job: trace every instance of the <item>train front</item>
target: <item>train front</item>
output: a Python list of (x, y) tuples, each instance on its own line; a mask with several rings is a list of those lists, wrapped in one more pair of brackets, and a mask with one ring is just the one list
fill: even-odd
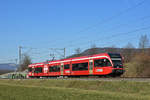
[(108, 53), (108, 54), (110, 57), (112, 62), (113, 68), (112, 72), (112, 76), (120, 76), (124, 73), (123, 60), (122, 56), (120, 54), (116, 53)]

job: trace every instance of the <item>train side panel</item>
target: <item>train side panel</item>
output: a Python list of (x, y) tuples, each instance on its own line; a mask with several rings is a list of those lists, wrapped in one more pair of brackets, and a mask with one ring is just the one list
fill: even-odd
[(77, 76), (82, 75), (89, 75), (89, 59), (86, 58), (88, 57), (81, 57), (83, 58), (74, 59), (72, 60), (71, 65), (71, 74), (72, 76), (76, 76), (77, 74)]

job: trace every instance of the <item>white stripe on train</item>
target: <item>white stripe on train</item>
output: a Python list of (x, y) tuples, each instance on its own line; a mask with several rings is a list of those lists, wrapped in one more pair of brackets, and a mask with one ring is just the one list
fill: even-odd
[(105, 56), (99, 56), (95, 57), (91, 57), (78, 59), (67, 60), (56, 62), (50, 62), (49, 64), (61, 63), (73, 61), (86, 60), (96, 58), (103, 58), (104, 57), (109, 59), (109, 57)]
[[(62, 63), (73, 61), (85, 60), (97, 58), (104, 58), (104, 57), (109, 59), (109, 57), (105, 56), (97, 56), (95, 57), (82, 58), (78, 59), (67, 60), (55, 62), (51, 62), (47, 64), (51, 64)], [(45, 65), (43, 64), (37, 64), (33, 65), (30, 65), (30, 67), (40, 65)]]

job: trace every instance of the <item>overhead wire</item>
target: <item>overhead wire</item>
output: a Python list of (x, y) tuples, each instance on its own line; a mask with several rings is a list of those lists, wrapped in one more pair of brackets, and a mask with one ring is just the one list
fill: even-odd
[[(75, 44), (66, 45), (65, 47), (68, 48), (77, 45), (85, 44), (85, 43), (91, 43), (92, 41), (96, 41), (100, 39), (104, 40), (105, 38), (108, 38), (107, 36), (103, 36), (103, 38), (98, 38), (98, 39), (90, 40), (85, 42), (78, 42), (78, 41), (77, 42), (79, 43), (75, 43)], [(103, 34), (104, 34), (104, 32), (109, 32), (111, 30), (112, 31), (113, 30), (113, 31), (119, 28), (124, 27), (126, 25), (126, 26), (131, 24), (122, 24), (122, 25), (120, 24), (120, 25), (118, 25), (112, 28), (112, 29), (108, 29), (109, 30), (103, 31)], [(139, 21), (143, 21), (143, 19), (146, 19), (146, 18), (148, 19), (148, 18), (150, 18), (150, 16), (146, 17), (139, 18), (142, 19), (142, 20)], [(139, 20), (135, 20), (137, 23)], [(99, 37), (99, 36), (96, 36), (96, 37)], [(111, 38), (113, 38), (113, 36)], [(99, 34), (100, 32), (98, 34)], [(106, 34), (106, 33), (105, 33)]]
[[(131, 11), (139, 6), (141, 6), (143, 4), (145, 4), (143, 3), (147, 0), (142, 0), (142, 1), (134, 5), (133, 6), (126, 9), (120, 12), (119, 12), (116, 14), (101, 21), (100, 21), (93, 25), (91, 25), (88, 27), (79, 31), (78, 33), (77, 31), (78, 34), (84, 32), (85, 32), (99, 25), (106, 24), (106, 23), (111, 21), (115, 19), (116, 18), (117, 18), (126, 13), (130, 11)], [(87, 36), (82, 36), (78, 38), (67, 42), (67, 43), (71, 43), (77, 40), (80, 40), (84, 38), (87, 38)], [(55, 44), (50, 46), (53, 46), (57, 44), (55, 43), (53, 43)]]
[[(128, 12), (137, 7), (141, 5), (146, 1), (144, 0), (140, 2), (131, 7), (128, 8), (118, 13), (117, 14), (103, 20), (97, 23), (82, 30), (78, 32), (78, 33), (82, 32), (81, 33), (85, 31), (89, 31), (88, 30), (93, 28), (100, 24), (105, 24), (107, 22), (111, 21), (116, 18)], [(82, 37), (80, 37), (78, 40), (84, 38)], [(74, 41), (69, 41), (69, 43), (72, 42)], [(67, 46), (67, 47), (71, 47), (69, 46), (71, 45)], [(83, 36), (85, 37), (87, 36)], [(88, 40), (88, 42), (89, 42), (89, 41)]]
[[(121, 36), (130, 35), (128, 34), (138, 32), (150, 29), (150, 26), (146, 26), (148, 27), (138, 28), (127, 32), (119, 33), (109, 36), (97, 39), (98, 40), (93, 40), (96, 42), (104, 40), (105, 39), (107, 39), (107, 41), (102, 43), (103, 42), (101, 42), (101, 46), (102, 44), (105, 45), (106, 45), (114, 41), (111, 41), (111, 39)], [(88, 46), (91, 41), (87, 41), (89, 42), (86, 42), (78, 44), (72, 45), (73, 46), (79, 45), (77, 46), (81, 48), (81, 49), (87, 47), (87, 44)], [(128, 40), (127, 37), (126, 39)], [(72, 52), (71, 54), (73, 54)]]
[[(112, 21), (113, 19), (118, 18), (120, 16), (143, 4), (146, 0), (144, 0), (134, 5), (134, 6), (130, 7), (116, 14), (117, 14), (105, 19), (80, 31), (78, 33), (81, 33), (89, 30), (95, 28), (97, 26), (101, 24), (105, 24), (106, 22)], [(130, 32), (127, 32), (127, 33), (131, 33), (135, 31), (136, 32), (137, 31), (143, 30), (147, 28), (142, 28), (138, 30), (138, 29)], [(77, 39), (79, 41), (81, 39), (88, 36), (87, 36), (80, 37)], [(69, 44), (70, 42), (74, 42), (74, 40), (69, 41)], [(81, 43), (79, 45), (82, 45), (86, 43)], [(31, 49), (25, 53), (27, 53), (32, 50)], [(97, 39), (97, 40), (94, 40), (94, 41), (101, 41)], [(72, 47), (70, 45), (65, 47)], [(119, 35), (120, 33), (118, 33)], [(78, 45), (77, 43), (76, 45)], [(75, 45), (72, 45), (75, 46)], [(147, 27), (148, 28), (148, 27)], [(123, 34), (123, 33), (122, 34)], [(117, 35), (117, 34), (116, 34)], [(89, 41), (88, 41), (89, 42)], [(91, 41), (90, 42), (91, 42)], [(86, 42), (87, 43), (87, 42)]]

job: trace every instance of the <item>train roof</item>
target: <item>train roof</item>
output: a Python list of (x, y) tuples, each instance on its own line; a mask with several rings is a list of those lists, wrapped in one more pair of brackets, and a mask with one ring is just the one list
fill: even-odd
[(40, 65), (44, 65), (44, 63), (42, 62), (40, 63), (34, 63), (29, 65), (29, 67), (37, 66)]
[(36, 63), (29, 65), (29, 67), (42, 65), (47, 64), (52, 64), (61, 63), (73, 61), (84, 60), (92, 58), (93, 60), (93, 58), (102, 57), (109, 57), (113, 55), (114, 56), (115, 55), (119, 56), (119, 54), (117, 53), (101, 53), (99, 54), (91, 55), (87, 56), (83, 56), (79, 57), (69, 58), (58, 60), (50, 61), (38, 63)]

